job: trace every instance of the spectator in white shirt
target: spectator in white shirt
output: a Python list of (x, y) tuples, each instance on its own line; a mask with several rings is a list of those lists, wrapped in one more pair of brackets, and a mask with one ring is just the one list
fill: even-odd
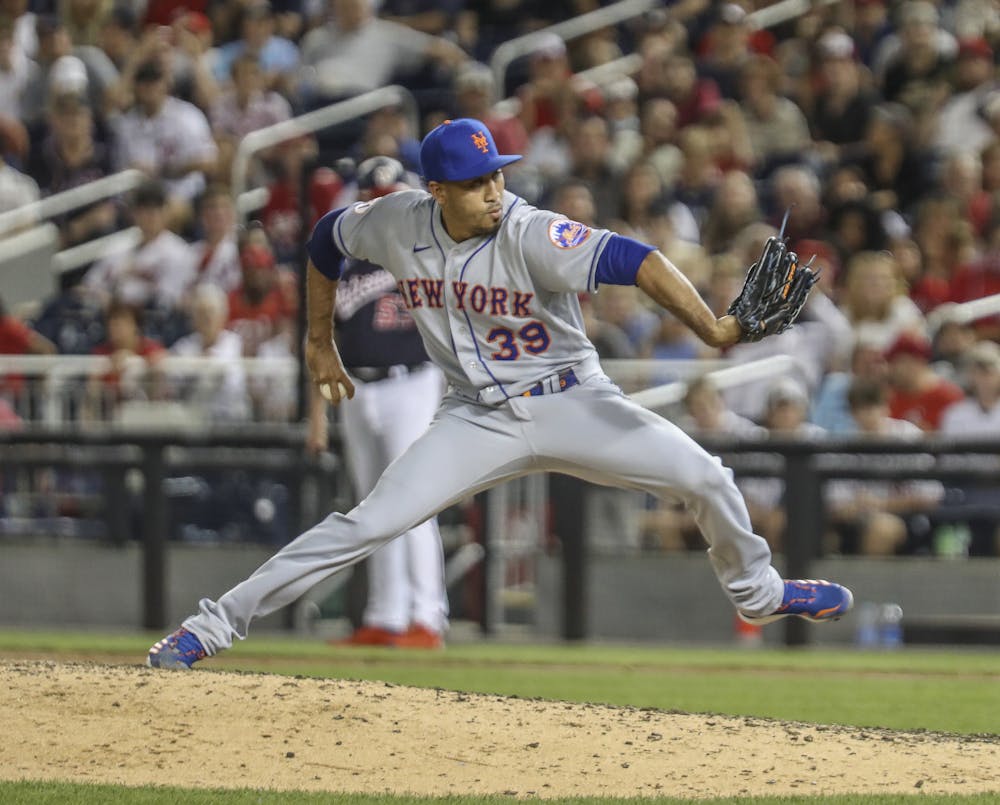
[(443, 38), (429, 35), (400, 24), (380, 19), (374, 13), (375, 4), (368, 0), (329, 0), (330, 19), (328, 23), (311, 31), (302, 38), (303, 86), (309, 94), (327, 98), (344, 97), (376, 89), (389, 83), (393, 76), (401, 72), (415, 72), (429, 61), (433, 60), (447, 67), (454, 67), (466, 59), (464, 52), (456, 45)]
[(226, 186), (216, 184), (209, 187), (198, 201), (199, 219), (202, 237), (191, 245), (196, 271), (195, 286), (205, 284), (215, 285), (227, 293), (242, 284), (242, 275), (236, 233), (236, 213), (232, 198)]
[[(840, 553), (887, 556), (899, 553), (929, 553), (931, 548), (931, 524), (927, 515), (943, 499), (944, 489), (940, 482), (928, 480), (836, 480), (828, 483), (826, 489), (827, 513), (840, 542)], [(859, 434), (913, 440), (920, 439), (924, 432), (911, 422), (890, 418), (886, 384), (871, 379), (857, 378), (848, 390), (848, 403)], [(865, 457), (859, 456), (858, 461), (863, 462)]]
[(952, 72), (953, 93), (943, 104), (935, 118), (933, 145), (940, 151), (948, 155), (956, 153), (978, 152), (995, 137), (983, 113), (985, 104), (999, 87), (995, 78), (994, 52), (985, 39), (968, 39), (960, 42), (957, 59)]
[(127, 304), (139, 307), (156, 307), (168, 312), (177, 310), (186, 291), (195, 279), (196, 267), (190, 246), (180, 237), (166, 228), (167, 212), (165, 191), (161, 183), (152, 180), (137, 188), (130, 203), (136, 225), (141, 231), (141, 242), (134, 250), (106, 256), (90, 268), (83, 279), (83, 287), (105, 300), (114, 297)]
[[(27, 133), (17, 119), (0, 115), (0, 212), (6, 212), (36, 201), (40, 198), (40, 189), (34, 178), (18, 170), (6, 162), (9, 155), (18, 159), (24, 155), (27, 145)], [(20, 228), (26, 228), (34, 223), (34, 217), (26, 217)], [(9, 231), (0, 236), (10, 235)]]
[[(289, 119), (292, 115), (291, 106), (281, 94), (266, 88), (265, 74), (256, 56), (248, 51), (235, 58), (231, 65), (232, 86), (217, 98), (209, 109), (209, 117), (214, 137), (219, 148), (218, 174), (222, 177), (228, 177), (233, 155), (240, 141), (250, 132)], [(261, 158), (267, 159), (268, 154), (261, 154)]]
[(951, 405), (943, 412), (940, 430), (942, 434), (974, 438), (1000, 437), (1000, 346), (991, 341), (980, 341), (969, 350), (966, 357), (968, 384), (970, 396)]
[(920, 310), (907, 294), (897, 258), (888, 252), (865, 251), (854, 255), (847, 264), (847, 272), (840, 307), (852, 326), (856, 338), (887, 350), (901, 333), (926, 333), (926, 323)]
[(50, 95), (68, 91), (80, 91), (85, 93), (92, 108), (96, 110), (102, 109), (106, 91), (117, 81), (117, 70), (108, 56), (95, 46), (74, 43), (60, 16), (46, 14), (35, 17), (38, 46), (35, 59), (38, 68), (24, 90), (21, 107), (23, 122), (31, 128), (42, 120)]
[[(677, 419), (678, 426), (695, 438), (718, 436), (744, 438), (749, 440), (762, 439), (767, 435), (766, 429), (730, 410), (715, 383), (709, 375), (702, 375), (694, 378), (687, 384), (683, 401), (683, 411)], [(667, 502), (658, 502), (646, 514), (645, 532), (664, 550), (679, 549), (696, 549), (701, 540), (693, 515), (681, 505)]]
[[(810, 399), (805, 385), (790, 376), (783, 376), (772, 382), (768, 387), (765, 407), (762, 421), (768, 437), (815, 441), (825, 438), (827, 432), (819, 426), (807, 421)], [(782, 551), (787, 525), (787, 515), (784, 503), (785, 483), (781, 477), (747, 477), (737, 481), (746, 500), (755, 531), (765, 538), (775, 551)]]
[(0, 15), (0, 115), (16, 118), (21, 117), (21, 100), (24, 89), (30, 83), (33, 76), (38, 70), (37, 65), (18, 47), (15, 39), (14, 22), (10, 17)]
[(206, 187), (206, 176), (215, 173), (218, 152), (207, 118), (197, 107), (170, 94), (168, 77), (160, 61), (150, 60), (135, 71), (134, 84), (135, 103), (132, 108), (118, 119), (115, 135), (116, 161), (118, 169), (136, 168), (163, 179), (168, 197), (168, 223), (171, 228), (179, 230), (189, 223), (193, 213), (193, 201)]
[(238, 334), (224, 328), (229, 314), (227, 294), (215, 285), (203, 284), (196, 287), (192, 294), (190, 314), (194, 331), (177, 341), (171, 348), (171, 354), (186, 357), (205, 357), (215, 359), (215, 371), (205, 371), (189, 376), (172, 378), (181, 397), (187, 402), (202, 404), (212, 422), (241, 421), (248, 418), (250, 409), (246, 378), (242, 363), (242, 339)]

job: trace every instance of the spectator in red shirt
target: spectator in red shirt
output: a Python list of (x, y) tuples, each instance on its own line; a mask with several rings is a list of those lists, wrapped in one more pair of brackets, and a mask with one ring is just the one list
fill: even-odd
[(0, 354), (14, 355), (19, 354), (54, 354), (57, 350), (55, 346), (51, 341), (32, 329), (18, 318), (8, 313), (2, 298), (0, 296)]
[(106, 311), (106, 341), (95, 347), (92, 354), (110, 357), (111, 366), (110, 371), (91, 377), (88, 386), (88, 413), (93, 417), (108, 419), (112, 417), (116, 404), (126, 400), (154, 399), (159, 382), (153, 370), (166, 353), (163, 343), (142, 334), (142, 309), (119, 300), (113, 300)]
[(891, 389), (889, 401), (891, 418), (910, 421), (926, 431), (935, 431), (939, 428), (943, 412), (953, 403), (964, 398), (964, 394), (960, 387), (938, 375), (929, 363), (932, 355), (931, 344), (924, 338), (909, 332), (903, 332), (886, 351)]
[[(1000, 293), (1000, 225), (995, 225), (990, 234), (989, 241), (990, 245), (989, 250), (978, 259), (957, 267), (950, 281), (950, 301), (960, 303)], [(1000, 339), (1000, 316), (993, 316), (976, 321), (976, 329), (981, 338), (996, 340)]]
[[(18, 318), (7, 313), (2, 297), (0, 297), (0, 355), (51, 354), (57, 352), (56, 346), (48, 339), (28, 326)], [(24, 379), (19, 375), (0, 375), (0, 399), (7, 398), (16, 399), (24, 390)]]
[(267, 235), (262, 227), (254, 226), (244, 233), (240, 243), (241, 285), (229, 293), (229, 317), (226, 327), (235, 331), (243, 338), (244, 356), (257, 356), (260, 345), (278, 336), (290, 336), (293, 331), (297, 306), (294, 276), (278, 269)]
[(673, 102), (677, 111), (677, 128), (682, 129), (692, 124), (709, 122), (715, 118), (721, 107), (721, 96), (717, 84), (710, 78), (699, 78), (692, 58), (682, 53), (674, 53), (667, 58), (664, 65), (663, 81), (667, 98)]
[(599, 109), (602, 100), (599, 90), (594, 86), (574, 80), (565, 44), (557, 34), (541, 34), (537, 47), (531, 55), (529, 80), (517, 90), (521, 111), (521, 119), (526, 131), (532, 135), (539, 129), (548, 128), (564, 133), (572, 123), (579, 107), (594, 113)]
[[(0, 355), (51, 355), (56, 352), (56, 346), (43, 335), (34, 331), (18, 318), (8, 314), (2, 298), (0, 296)], [(0, 402), (14, 403), (24, 390), (24, 378), (20, 375), (0, 375)], [(17, 416), (12, 407), (10, 413)]]

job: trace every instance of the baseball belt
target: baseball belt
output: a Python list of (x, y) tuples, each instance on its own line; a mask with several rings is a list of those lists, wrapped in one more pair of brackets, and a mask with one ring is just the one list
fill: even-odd
[(546, 384), (549, 378), (538, 382), (523, 393), (522, 396), (539, 396), (548, 393), (562, 392), (580, 383), (573, 369), (567, 369), (560, 372), (553, 379), (557, 380), (558, 388), (549, 388)]
[(391, 377), (403, 376), (417, 371), (427, 366), (427, 361), (411, 364), (399, 364), (382, 367), (352, 367), (347, 369), (350, 374), (362, 382), (369, 383), (381, 381)]

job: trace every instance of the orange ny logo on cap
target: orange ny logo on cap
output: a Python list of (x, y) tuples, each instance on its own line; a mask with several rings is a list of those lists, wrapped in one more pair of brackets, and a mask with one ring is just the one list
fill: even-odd
[(480, 130), (471, 136), (472, 141), (474, 146), (479, 149), (483, 153), (489, 153), (489, 144), (485, 135)]

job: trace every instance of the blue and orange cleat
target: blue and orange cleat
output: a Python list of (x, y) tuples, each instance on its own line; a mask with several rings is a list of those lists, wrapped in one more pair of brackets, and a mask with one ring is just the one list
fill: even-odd
[(194, 663), (209, 656), (198, 637), (188, 630), (182, 627), (156, 643), (150, 648), (147, 659), (147, 665), (152, 668), (175, 670), (190, 670)]
[(798, 616), (814, 622), (828, 622), (837, 620), (853, 607), (853, 595), (849, 589), (836, 583), (822, 580), (785, 580), (783, 601), (780, 607), (770, 614), (755, 617), (739, 611), (739, 616), (744, 622), (754, 625), (764, 625), (789, 616)]

